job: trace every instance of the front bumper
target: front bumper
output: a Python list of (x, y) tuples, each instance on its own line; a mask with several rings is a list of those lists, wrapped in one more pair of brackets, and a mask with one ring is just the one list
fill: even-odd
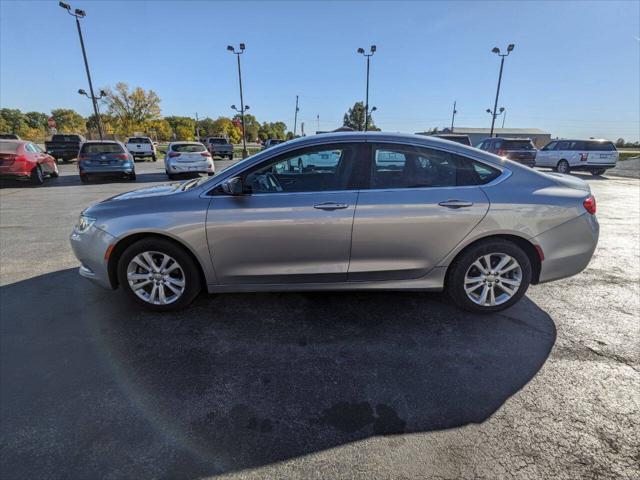
[(542, 262), (539, 283), (547, 282), (575, 275), (583, 270), (588, 265), (596, 248), (599, 236), (599, 225), (595, 216), (588, 213), (584, 214), (547, 231), (533, 238), (533, 241), (541, 247), (545, 257)]
[(70, 237), (71, 246), (75, 256), (81, 263), (79, 271), (80, 275), (105, 288), (113, 289), (108, 274), (108, 262), (105, 255), (109, 247), (115, 243), (116, 239), (115, 237), (93, 226), (87, 232), (80, 234), (73, 232)]

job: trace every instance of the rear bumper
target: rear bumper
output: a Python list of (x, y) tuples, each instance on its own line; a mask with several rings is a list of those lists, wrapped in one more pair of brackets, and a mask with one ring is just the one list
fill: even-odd
[(176, 162), (167, 165), (167, 169), (169, 173), (173, 174), (184, 173), (213, 173), (215, 169), (212, 163), (210, 164), (207, 162), (198, 162), (190, 163), (186, 162), (182, 163)]
[(105, 254), (109, 246), (115, 242), (116, 238), (109, 234), (95, 227), (91, 227), (86, 233), (82, 234), (72, 233), (70, 237), (71, 246), (75, 256), (81, 263), (79, 271), (80, 275), (105, 288), (113, 289), (109, 280), (108, 269), (108, 263), (105, 259)]
[(130, 152), (132, 151), (128, 152), (134, 157), (153, 157), (155, 153), (151, 152)]
[(616, 167), (616, 163), (579, 163), (581, 164), (576, 164), (569, 166), (573, 170), (581, 170), (586, 171), (600, 169), (610, 169)]
[(94, 166), (96, 167), (83, 166), (79, 171), (81, 175), (90, 175), (95, 176), (102, 175), (106, 176), (117, 175), (129, 175), (133, 174), (135, 170), (133, 166), (124, 167), (122, 166), (108, 166), (102, 167)]
[(545, 257), (542, 262), (539, 283), (547, 282), (575, 275), (583, 270), (588, 265), (596, 248), (599, 236), (599, 225), (595, 216), (587, 213), (568, 221), (531, 239), (541, 247)]

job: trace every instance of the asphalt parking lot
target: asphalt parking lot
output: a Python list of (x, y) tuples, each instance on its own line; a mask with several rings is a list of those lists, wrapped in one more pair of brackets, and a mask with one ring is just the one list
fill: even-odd
[(412, 293), (230, 294), (200, 297), (189, 310), (159, 316), (129, 304), (120, 292), (107, 292), (78, 277), (67, 237), (81, 210), (91, 203), (144, 184), (166, 181), (161, 162), (137, 164), (138, 181), (81, 184), (73, 165), (61, 165), (61, 176), (39, 188), (6, 183), (0, 191), (0, 475), (3, 479), (172, 478), (479, 478), (639, 479), (640, 475), (640, 180), (632, 178), (578, 176), (590, 182), (597, 199), (601, 232), (600, 243), (590, 266), (579, 276), (531, 288), (524, 301), (497, 315), (477, 316), (456, 310), (442, 295)]

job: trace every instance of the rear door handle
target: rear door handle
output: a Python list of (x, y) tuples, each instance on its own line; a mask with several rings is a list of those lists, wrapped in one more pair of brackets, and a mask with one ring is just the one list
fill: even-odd
[(316, 209), (325, 210), (332, 210), (343, 209), (348, 208), (349, 205), (347, 204), (332, 202), (325, 202), (318, 204), (314, 205), (315, 210)]
[(466, 201), (462, 200), (449, 200), (440, 202), (439, 201), (439, 205), (445, 207), (452, 208), (456, 208), (469, 207), (473, 206), (473, 202)]

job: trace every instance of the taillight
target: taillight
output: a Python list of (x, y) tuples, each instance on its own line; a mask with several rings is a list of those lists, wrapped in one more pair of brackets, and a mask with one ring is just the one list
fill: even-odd
[(168, 156), (171, 158), (180, 156), (180, 153), (178, 152), (170, 152)]
[(114, 156), (115, 159), (124, 160), (128, 159), (128, 155), (124, 154), (119, 154)]
[(90, 160), (90, 157), (86, 155), (79, 155), (77, 158), (78, 161), (89, 160)]
[(588, 153), (581, 153), (580, 156), (580, 161), (587, 161), (588, 157)]
[(211, 157), (211, 154), (208, 152), (204, 152), (200, 154), (204, 157)]
[(501, 156), (505, 156), (506, 152), (507, 151), (503, 149), (499, 149), (497, 152), (497, 155), (503, 157)]
[(588, 197), (583, 201), (583, 205), (586, 211), (591, 214), (594, 215), (596, 214), (596, 201), (595, 197), (592, 195)]

